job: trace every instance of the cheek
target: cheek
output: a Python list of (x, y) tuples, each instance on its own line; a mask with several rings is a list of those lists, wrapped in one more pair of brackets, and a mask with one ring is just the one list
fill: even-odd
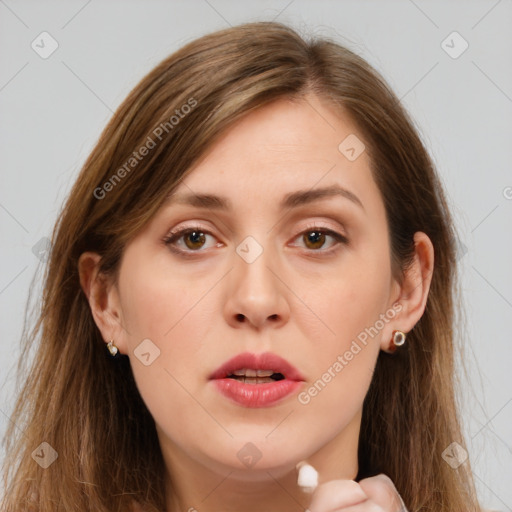
[[(127, 323), (127, 336), (131, 366), (138, 390), (156, 424), (162, 426), (172, 439), (187, 439), (190, 435), (190, 423), (197, 423), (198, 435), (204, 435), (206, 417), (204, 411), (194, 397), (198, 397), (206, 377), (195, 370), (199, 362), (206, 355), (201, 351), (213, 323), (209, 316), (211, 296), (204, 297), (213, 284), (203, 280), (199, 282), (160, 272), (158, 268), (145, 268), (141, 266), (126, 281), (125, 287), (126, 291), (123, 309)], [(137, 356), (142, 339), (150, 339), (156, 347), (157, 357), (146, 367)], [(213, 423), (207, 431), (217, 432)]]
[[(321, 337), (307, 337), (322, 349), (315, 352), (315, 375), (328, 385), (332, 393), (339, 394), (356, 399), (364, 397), (380, 347), (379, 343), (380, 339), (379, 335), (369, 329), (379, 317), (382, 302), (375, 289), (359, 280), (359, 287), (350, 287), (346, 281), (344, 286), (340, 286), (337, 292), (334, 290), (317, 298), (315, 305), (315, 312), (323, 321), (326, 327)], [(327, 405), (329, 400), (326, 393), (324, 397)]]
[(368, 326), (372, 326), (379, 317), (382, 301), (382, 297), (372, 279), (361, 276), (361, 279), (350, 278), (340, 282), (338, 287), (331, 286), (329, 292), (318, 296), (310, 296), (310, 302), (316, 313), (330, 329), (324, 329), (322, 336), (310, 338), (320, 349), (314, 351), (314, 360), (306, 387), (298, 396), (301, 414), (306, 424), (321, 423), (321, 435), (318, 439), (331, 439), (348, 426), (361, 408), (369, 387), (380, 348), (378, 335), (372, 338), (365, 330)]
[[(161, 414), (172, 405), (180, 404), (180, 410), (186, 410), (191, 401), (189, 394), (182, 397), (183, 391), (179, 384), (185, 385), (191, 392), (195, 391), (191, 385), (200, 385), (197, 372), (191, 370), (199, 365), (205, 357), (203, 345), (209, 336), (215, 316), (219, 316), (214, 299), (214, 293), (208, 293), (219, 277), (213, 273), (198, 279), (191, 279), (190, 276), (169, 271), (169, 264), (160, 265), (158, 259), (153, 259), (151, 264), (144, 264), (144, 258), (135, 259), (132, 254), (126, 261), (121, 287), (123, 291), (122, 307), (127, 347), (134, 376), (142, 396), (152, 413)], [(149, 358), (152, 362), (147, 366), (142, 363), (138, 356), (143, 345), (150, 354)], [(150, 339), (151, 344), (142, 345), (141, 341)]]
[(202, 339), (200, 332), (206, 332), (208, 325), (197, 317), (203, 314), (201, 304), (212, 285), (210, 279), (190, 279), (190, 276), (182, 276), (178, 273), (169, 271), (169, 264), (164, 268), (154, 265), (138, 265), (132, 264), (131, 268), (136, 269), (130, 273), (126, 272), (125, 280), (123, 284), (124, 292), (122, 306), (124, 320), (128, 338), (132, 348), (144, 338), (151, 338), (162, 350), (170, 345), (169, 340), (174, 339), (180, 340), (184, 330), (188, 333), (187, 341), (191, 342), (196, 338)]
[(311, 291), (305, 295), (304, 301), (314, 313), (316, 321), (309, 324), (303, 324), (303, 329), (309, 331), (305, 334), (310, 341), (322, 349), (315, 352), (313, 374), (316, 379), (310, 393), (303, 399), (306, 403), (310, 397), (316, 402), (315, 409), (327, 410), (335, 403), (343, 403), (345, 410), (353, 412), (361, 406), (371, 380), (374, 367), (379, 352), (382, 323), (379, 319), (385, 311), (387, 292), (388, 274), (379, 270), (380, 266), (378, 262), (365, 260), (354, 255), (354, 261), (345, 266), (351, 270), (346, 272), (341, 269), (332, 275), (327, 286)]
[(388, 274), (379, 270), (380, 264), (363, 260), (354, 255), (354, 265), (347, 261), (345, 266), (330, 274), (321, 286), (305, 286), (298, 292), (311, 312), (308, 317), (315, 320), (309, 323), (310, 329), (307, 336), (310, 340), (319, 340), (330, 357), (341, 350), (346, 350), (352, 341), (378, 320), (380, 315), (385, 312), (388, 295)]

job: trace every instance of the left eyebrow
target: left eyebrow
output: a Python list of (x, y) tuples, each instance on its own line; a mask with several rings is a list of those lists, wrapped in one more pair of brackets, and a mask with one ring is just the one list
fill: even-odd
[(345, 198), (357, 205), (364, 210), (365, 209), (360, 199), (351, 191), (338, 185), (333, 185), (328, 187), (305, 190), (300, 190), (286, 195), (280, 205), (281, 209), (285, 209), (297, 207), (306, 204), (322, 199), (331, 198), (336, 196)]
[[(336, 196), (345, 198), (365, 210), (361, 201), (353, 192), (338, 185), (334, 185), (327, 187), (296, 191), (285, 195), (279, 205), (282, 210), (294, 208), (323, 199), (331, 198)], [(168, 204), (182, 204), (202, 208), (206, 208), (214, 210), (233, 210), (233, 204), (228, 198), (211, 194), (171, 194), (168, 199)]]

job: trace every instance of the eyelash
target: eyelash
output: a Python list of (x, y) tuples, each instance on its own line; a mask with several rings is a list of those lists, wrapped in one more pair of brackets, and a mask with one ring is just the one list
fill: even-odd
[[(163, 240), (172, 252), (185, 257), (193, 257), (204, 250), (199, 249), (196, 251), (179, 249), (173, 244), (178, 240), (187, 234), (196, 231), (198, 231), (206, 235), (215, 236), (207, 230), (199, 226), (194, 226), (190, 227), (185, 227), (169, 233)], [(330, 236), (337, 242), (328, 250), (305, 249), (313, 253), (322, 253), (325, 255), (329, 255), (338, 249), (338, 244), (343, 244), (347, 245), (349, 241), (344, 235), (325, 227), (314, 225), (309, 225), (309, 226), (295, 237), (296, 238), (309, 232), (315, 231), (319, 231), (324, 234)]]

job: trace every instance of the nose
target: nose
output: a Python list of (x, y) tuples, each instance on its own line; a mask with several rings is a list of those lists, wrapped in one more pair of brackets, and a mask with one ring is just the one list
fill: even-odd
[(269, 325), (275, 328), (282, 326), (288, 321), (290, 313), (287, 297), (288, 289), (286, 285), (286, 280), (276, 257), (272, 255), (270, 250), (265, 249), (254, 261), (249, 262), (235, 253), (233, 270), (229, 275), (228, 298), (225, 304), (225, 313), (228, 323), (236, 329), (248, 324), (259, 330)]

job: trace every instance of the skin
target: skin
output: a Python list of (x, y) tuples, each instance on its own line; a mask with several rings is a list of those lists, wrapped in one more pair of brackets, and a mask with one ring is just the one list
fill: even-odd
[[(90, 302), (93, 317), (105, 340), (113, 339), (122, 354), (128, 355), (139, 391), (154, 418), (167, 470), (167, 510), (295, 512), (309, 507), (312, 512), (400, 510), (399, 499), (392, 482), (384, 475), (354, 483), (358, 469), (357, 450), (362, 406), (380, 350), (388, 351), (393, 329), (409, 332), (424, 314), (435, 254), (430, 239), (422, 232), (415, 233), (416, 256), (401, 285), (392, 275), (384, 203), (370, 172), (370, 159), (365, 151), (352, 163), (337, 148), (350, 133), (362, 137), (348, 116), (338, 112), (315, 95), (299, 103), (281, 99), (242, 118), (202, 158), (180, 184), (176, 192), (212, 193), (230, 198), (234, 209), (226, 212), (177, 204), (165, 205), (124, 251), (117, 284), (97, 274), (99, 255), (85, 252), (79, 262), (82, 287)], [(300, 391), (309, 389), (362, 332), (396, 304), (402, 307), (349, 363), (305, 406), (298, 401), (296, 393), (267, 408), (245, 408), (227, 399), (215, 389), (207, 377), (224, 362), (240, 352), (275, 352), (297, 367), (306, 379)], [(282, 212), (277, 206), (286, 193), (322, 187), (336, 183), (356, 194), (365, 209), (338, 195)], [(176, 227), (197, 227), (207, 234), (204, 242), (183, 235), (174, 245), (195, 256), (187, 259), (172, 252), (162, 240)], [(297, 486), (296, 463), (305, 459), (319, 471), (319, 486), (311, 497)], [(234, 250), (249, 235), (263, 247), (262, 255), (249, 264)], [(160, 349), (160, 356), (145, 367), (133, 352), (147, 337)], [(255, 445), (262, 457), (251, 467), (245, 466), (236, 454), (247, 442)], [(308, 241), (312, 223), (317, 230), (330, 229), (348, 237), (348, 244), (338, 243), (329, 236)]]

